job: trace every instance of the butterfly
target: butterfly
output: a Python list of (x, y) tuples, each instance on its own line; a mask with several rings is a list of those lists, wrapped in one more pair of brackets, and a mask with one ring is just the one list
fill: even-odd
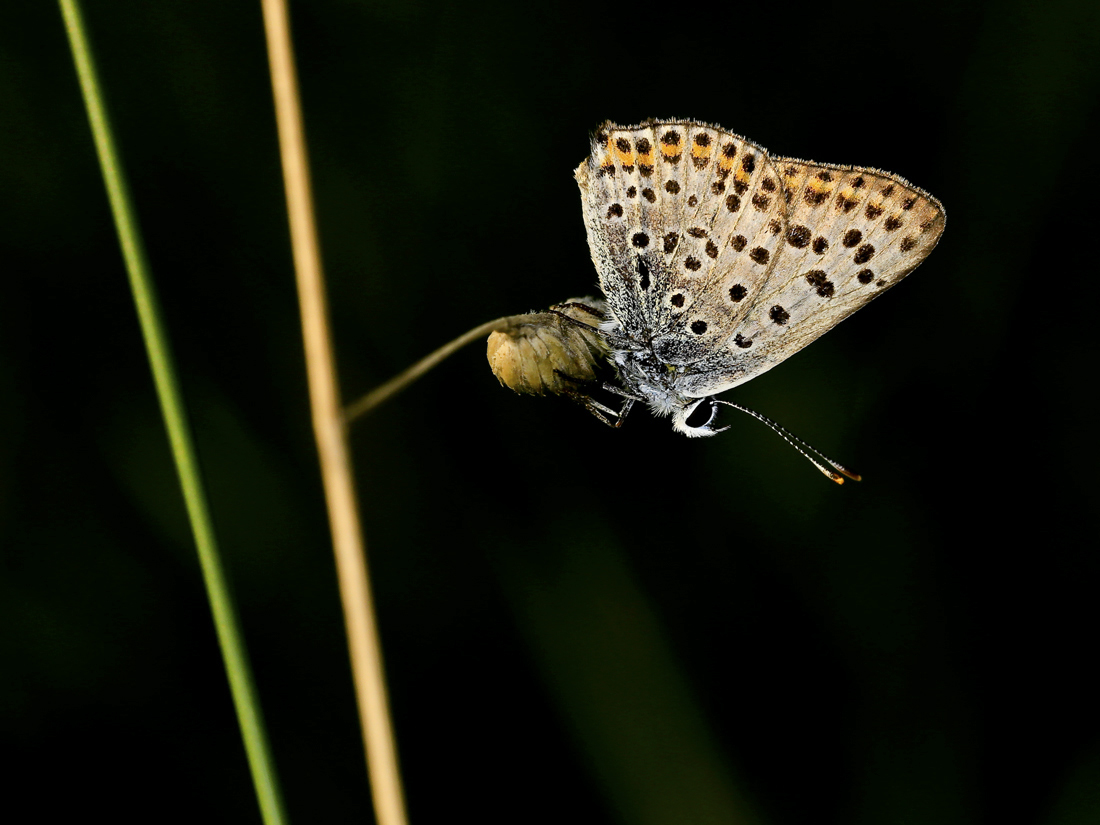
[(576, 170), (589, 246), (607, 305), (607, 320), (599, 325), (622, 386), (605, 386), (625, 399), (616, 427), (636, 400), (660, 416), (671, 415), (674, 430), (688, 436), (709, 436), (726, 429), (713, 426), (719, 404), (738, 406), (714, 397), (775, 367), (905, 277), (927, 257), (943, 233), (946, 213), (938, 200), (894, 174), (869, 168), (840, 166), (772, 156), (754, 142), (711, 125), (695, 121), (652, 120), (633, 127), (604, 123), (591, 138), (591, 154)]

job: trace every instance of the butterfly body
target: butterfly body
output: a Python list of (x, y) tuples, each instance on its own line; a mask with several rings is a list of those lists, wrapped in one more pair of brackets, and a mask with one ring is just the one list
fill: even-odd
[[(692, 121), (652, 121), (636, 126), (602, 125), (592, 139), (592, 154), (576, 170), (589, 244), (611, 318), (603, 325), (626, 396), (645, 402), (656, 415), (672, 415), (674, 429), (687, 435), (712, 435), (713, 396), (769, 370), (902, 279), (928, 255), (942, 233), (946, 216), (939, 201), (893, 174), (865, 168), (837, 166), (771, 156), (757, 144), (713, 126)], [(710, 416), (694, 414), (704, 401)]]

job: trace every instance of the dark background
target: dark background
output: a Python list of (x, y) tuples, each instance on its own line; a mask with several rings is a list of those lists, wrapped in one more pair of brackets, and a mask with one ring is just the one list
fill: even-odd
[[(1100, 715), (1097, 710), (1095, 369), (1100, 11), (1094, 2), (1018, 3), (558, 5), (295, 2), (292, 13), (343, 389), (349, 401), (475, 324), (594, 291), (573, 173), (598, 122), (683, 116), (717, 123), (783, 154), (890, 169), (937, 195), (949, 213), (942, 243), (907, 282), (778, 369), (731, 393), (865, 475), (863, 484), (832, 485), (758, 422), (726, 410), (727, 434), (689, 442), (640, 409), (616, 432), (563, 400), (520, 397), (498, 386), (477, 343), (353, 429), (353, 446), (412, 821), (827, 824), (960, 823), (1075, 825), (1100, 822)], [(51, 2), (5, 6), (0, 32), (0, 399), (0, 737), (19, 766), (5, 770), (6, 805), (35, 805), (35, 822), (103, 810), (116, 821), (260, 821), (60, 13)], [(370, 822), (369, 799), (311, 429), (259, 3), (86, 3), (85, 11), (181, 374), (290, 813), (294, 822)]]

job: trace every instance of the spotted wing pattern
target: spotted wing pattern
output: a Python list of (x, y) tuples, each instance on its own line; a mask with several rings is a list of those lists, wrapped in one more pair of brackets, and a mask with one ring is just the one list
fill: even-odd
[(872, 169), (836, 166), (782, 158), (774, 160), (781, 173), (787, 210), (787, 225), (778, 259), (765, 286), (755, 295), (751, 309), (740, 317), (732, 335), (718, 352), (693, 364), (684, 389), (694, 397), (715, 394), (740, 384), (780, 363), (905, 277), (922, 262), (936, 245), (945, 227), (945, 212), (938, 200), (895, 175)]
[(576, 170), (590, 248), (604, 294), (621, 329), (638, 347), (649, 346), (665, 364), (691, 364), (716, 352), (742, 322), (772, 274), (787, 231), (783, 184), (778, 169), (762, 148), (748, 140), (704, 124), (687, 121), (652, 121), (632, 128), (605, 123), (593, 136), (591, 156)]

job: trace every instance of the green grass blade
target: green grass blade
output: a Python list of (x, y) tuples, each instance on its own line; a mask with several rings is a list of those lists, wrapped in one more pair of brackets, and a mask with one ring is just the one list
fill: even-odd
[(263, 818), (267, 825), (278, 825), (286, 821), (274, 768), (238, 622), (217, 549), (212, 523), (168, 344), (126, 186), (101, 96), (92, 58), (77, 0), (59, 0), (72, 51), (133, 293), (163, 415), (189, 515), (219, 641)]

